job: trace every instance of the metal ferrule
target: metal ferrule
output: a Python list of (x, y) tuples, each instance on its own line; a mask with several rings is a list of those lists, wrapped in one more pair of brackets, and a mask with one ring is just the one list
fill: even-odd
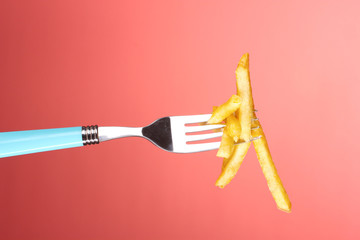
[(97, 144), (99, 143), (98, 126), (96, 125), (93, 125), (89, 126), (82, 126), (82, 138), (83, 144), (84, 146), (88, 145)]

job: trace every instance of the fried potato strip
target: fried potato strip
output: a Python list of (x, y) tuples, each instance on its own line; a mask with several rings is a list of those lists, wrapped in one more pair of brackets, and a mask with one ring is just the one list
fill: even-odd
[[(261, 138), (253, 141), (258, 160), (260, 164), (262, 170), (265, 177), (270, 191), (276, 203), (278, 208), (286, 212), (291, 212), (291, 203), (289, 198), (279, 176), (276, 169), (270, 153), (267, 141), (260, 123), (259, 121), (253, 121), (253, 128), (260, 127), (256, 129), (252, 130), (252, 136), (255, 137), (261, 136)], [(256, 119), (256, 115), (254, 114), (254, 115)]]
[(234, 149), (234, 141), (232, 137), (228, 135), (226, 129), (228, 127), (224, 127), (226, 128), (224, 129), (221, 141), (220, 146), (219, 148), (216, 156), (218, 157), (229, 158), (231, 155)]
[(240, 138), (244, 141), (250, 141), (251, 135), (251, 120), (254, 108), (252, 95), (251, 88), (249, 68), (249, 54), (247, 53), (241, 57), (235, 73), (236, 75), (237, 94), (241, 99), (240, 106), (237, 114), (240, 122), (241, 127), (241, 131)]
[(248, 150), (250, 146), (250, 142), (246, 142), (235, 146), (233, 153), (228, 159), (224, 159), (223, 164), (223, 168), (220, 175), (217, 180), (215, 184), (217, 187), (224, 188), (227, 184), (231, 183), (230, 182), (236, 174), (241, 165)]
[(223, 130), (236, 142), (239, 140), (241, 132), (241, 128), (239, 120), (236, 118), (234, 114), (232, 114), (226, 118), (226, 128)]
[(208, 121), (209, 124), (213, 124), (222, 122), (225, 119), (230, 115), (235, 112), (239, 108), (240, 104), (240, 97), (236, 95), (232, 95), (229, 100), (225, 103), (216, 108), (211, 117)]

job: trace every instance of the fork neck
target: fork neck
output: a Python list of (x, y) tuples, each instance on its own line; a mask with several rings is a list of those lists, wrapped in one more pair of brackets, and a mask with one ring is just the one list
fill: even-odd
[(102, 142), (119, 138), (128, 137), (143, 137), (142, 131), (142, 127), (98, 127), (99, 141)]

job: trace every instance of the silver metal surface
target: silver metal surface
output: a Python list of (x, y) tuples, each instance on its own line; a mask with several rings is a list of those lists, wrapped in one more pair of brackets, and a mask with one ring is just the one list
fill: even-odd
[(261, 135), (257, 137), (255, 137), (250, 139), (250, 141), (245, 141), (236, 143), (233, 145), (237, 145), (248, 142), (252, 142), (252, 141), (260, 139), (262, 136)]
[[(164, 150), (177, 153), (188, 153), (205, 151), (218, 149), (220, 145), (219, 139), (215, 139), (222, 136), (223, 132), (221, 131), (225, 126), (224, 124), (205, 124), (210, 118), (212, 114), (202, 114), (200, 115), (176, 116), (172, 116), (158, 119), (146, 127), (98, 127), (98, 142), (102, 142), (119, 138), (128, 137), (141, 137), (147, 139), (155, 145)], [(191, 133), (195, 133), (210, 130), (221, 130), (219, 132), (208, 133), (188, 134)], [(209, 140), (209, 142), (203, 143), (191, 143), (195, 141), (202, 141), (205, 140)], [(262, 136), (251, 139), (251, 141), (259, 138)], [(191, 127), (187, 125), (191, 123)], [(196, 124), (202, 124), (200, 125), (194, 125)]]
[(217, 132), (215, 133), (202, 134), (194, 135), (186, 135), (185, 140), (187, 141), (185, 142), (197, 141), (209, 139), (214, 138), (221, 137), (223, 133), (221, 132)]
[(98, 128), (99, 134), (99, 141), (102, 142), (119, 138), (128, 137), (143, 137), (142, 132), (142, 128), (140, 127), (120, 127), (112, 126), (114, 127), (109, 126), (111, 127), (100, 127)]
[[(186, 133), (203, 131), (211, 129), (213, 130), (215, 129), (224, 127), (223, 124), (216, 125), (190, 126), (184, 126), (187, 124), (199, 123), (208, 121), (212, 114), (201, 114), (203, 115), (181, 116), (176, 116), (170, 117), (172, 134), (173, 148), (173, 152), (181, 153), (185, 153), (198, 152), (217, 149), (220, 145), (220, 141), (214, 142), (194, 144), (188, 144), (189, 141), (194, 141), (203, 137), (201, 134), (197, 135), (186, 135)], [(211, 136), (220, 137), (222, 136), (222, 131)], [(213, 127), (215, 128), (209, 128), (209, 126)], [(216, 128), (213, 126), (219, 126)], [(205, 139), (210, 139), (208, 138), (202, 138)]]
[(185, 132), (188, 133), (198, 132), (200, 131), (213, 130), (225, 127), (225, 125), (221, 124), (215, 124), (213, 125), (208, 125), (192, 126), (186, 126), (185, 128)]

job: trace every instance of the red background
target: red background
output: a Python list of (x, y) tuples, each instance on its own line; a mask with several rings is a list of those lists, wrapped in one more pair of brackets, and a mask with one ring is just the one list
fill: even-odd
[(90, 124), (129, 126), (143, 126), (162, 116), (209, 113), (214, 105), (224, 102), (235, 90), (235, 68), (242, 54), (249, 51), (254, 100), (271, 148), (275, 163), (293, 204), (293, 211), (290, 215), (277, 210), (252, 148), (233, 182), (221, 191), (213, 185), (221, 169), (221, 160), (215, 157), (215, 151), (184, 155), (171, 154), (156, 148), (146, 140), (133, 138), (104, 143), (94, 147), (86, 147), (0, 159), (0, 239), (290, 239), (359, 239), (360, 200), (358, 143), (360, 114), (359, 101), (360, 7), (357, 1), (116, 1), (0, 1), (0, 102), (1, 106), (0, 131), (9, 131), (78, 126)]

